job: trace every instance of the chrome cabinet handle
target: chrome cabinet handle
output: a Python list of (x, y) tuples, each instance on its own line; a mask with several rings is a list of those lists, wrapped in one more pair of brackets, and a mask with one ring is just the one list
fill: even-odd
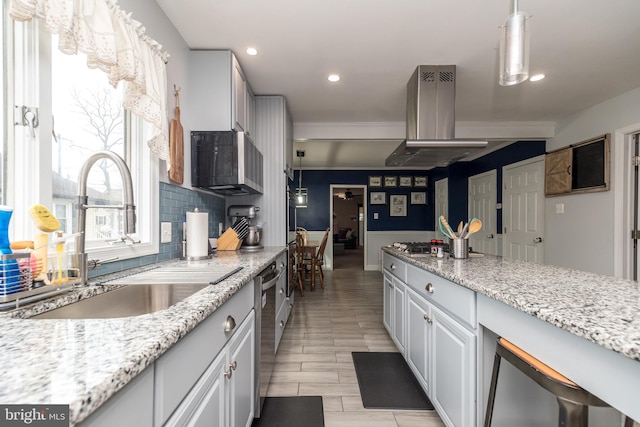
[(282, 329), (283, 329), (285, 324), (284, 325), (284, 321), (281, 320), (279, 323), (279, 324), (281, 328)]
[(392, 270), (395, 270), (396, 268), (395, 264), (392, 263), (390, 266), (391, 271)]
[(237, 361), (232, 362), (234, 363), (229, 364), (230, 369), (232, 370), (236, 370), (237, 368)]
[(425, 289), (426, 291), (430, 293), (434, 293), (435, 290), (433, 285), (431, 284), (433, 283), (428, 283)]
[(281, 288), (280, 287), (279, 292), (281, 295), (284, 294), (284, 290), (285, 289)]
[(393, 289), (393, 286), (391, 282), (389, 282), (388, 286), (392, 289)]
[(225, 371), (224, 376), (228, 379), (230, 379), (232, 376), (233, 372), (231, 369), (227, 371)]
[(424, 320), (426, 320), (428, 324), (432, 324), (432, 320), (426, 313), (424, 316)]
[(232, 316), (228, 316), (225, 322), (224, 327), (224, 331), (226, 332), (230, 332), (236, 327), (236, 323), (235, 320)]

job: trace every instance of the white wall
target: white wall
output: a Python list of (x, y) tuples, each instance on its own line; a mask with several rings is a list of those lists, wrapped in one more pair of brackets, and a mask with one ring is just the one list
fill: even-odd
[[(612, 133), (611, 160), (611, 190), (603, 192), (547, 197), (545, 203), (545, 263), (555, 265), (614, 276), (614, 259), (613, 255), (614, 239), (614, 187), (621, 184), (613, 180), (616, 169), (623, 166), (613, 163), (615, 149), (622, 149), (614, 145), (613, 134), (615, 130), (640, 122), (640, 87), (634, 90), (591, 107), (558, 123), (555, 137), (547, 142), (547, 150), (549, 151), (582, 141), (606, 133)], [(565, 214), (555, 214), (557, 203), (564, 203)]]
[[(174, 117), (175, 100), (173, 88), (175, 84), (180, 90), (180, 102), (181, 120), (184, 130), (184, 137), (185, 177), (183, 187), (191, 189), (190, 158), (190, 132), (188, 102), (189, 85), (188, 78), (188, 46), (162, 10), (154, 0), (118, 0), (119, 7), (126, 12), (132, 12), (132, 18), (142, 23), (146, 29), (146, 33), (162, 45), (164, 50), (170, 54), (167, 66), (167, 96), (168, 121)], [(165, 161), (160, 161), (160, 181), (169, 182)]]

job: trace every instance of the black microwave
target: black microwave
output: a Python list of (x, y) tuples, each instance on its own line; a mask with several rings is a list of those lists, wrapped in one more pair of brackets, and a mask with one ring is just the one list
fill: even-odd
[(262, 194), (263, 188), (263, 156), (245, 132), (227, 131), (191, 131), (191, 179), (193, 187), (205, 189), (224, 195)]

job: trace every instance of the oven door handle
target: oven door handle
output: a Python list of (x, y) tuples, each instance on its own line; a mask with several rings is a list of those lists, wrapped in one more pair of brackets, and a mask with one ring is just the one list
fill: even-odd
[(285, 268), (281, 268), (278, 272), (278, 274), (272, 279), (262, 284), (262, 291), (265, 291), (276, 285), (276, 284), (282, 275), (283, 271), (284, 273)]

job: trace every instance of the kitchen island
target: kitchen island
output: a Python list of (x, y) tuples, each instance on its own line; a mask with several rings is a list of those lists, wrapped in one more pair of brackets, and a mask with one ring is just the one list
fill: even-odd
[[(70, 404), (69, 420), (71, 427), (84, 420), (139, 375), (184, 338), (187, 334), (213, 315), (217, 309), (247, 286), (252, 288), (244, 290), (253, 305), (253, 278), (266, 266), (284, 252), (286, 248), (266, 247), (262, 251), (249, 253), (235, 252), (219, 252), (211, 259), (203, 261), (189, 261), (173, 260), (161, 263), (162, 266), (188, 266), (193, 262), (201, 269), (205, 265), (230, 269), (242, 266), (242, 270), (222, 282), (205, 288), (164, 310), (138, 316), (106, 319), (67, 319), (61, 320), (29, 319), (34, 315), (113, 289), (114, 285), (88, 285), (61, 296), (40, 302), (2, 315), (2, 324), (0, 354), (0, 401), (4, 404)], [(158, 264), (131, 270), (127, 274), (148, 270)], [(110, 280), (119, 274), (96, 278), (92, 282)]]
[[(636, 282), (553, 266), (508, 260), (492, 256), (480, 256), (462, 260), (415, 257), (390, 247), (383, 247), (385, 287), (385, 315), (384, 321), (400, 351), (404, 353), (410, 366), (415, 355), (415, 342), (420, 336), (412, 319), (412, 307), (424, 308), (424, 320), (434, 327), (430, 334), (452, 337), (461, 355), (458, 368), (461, 383), (474, 389), (468, 392), (460, 387), (460, 398), (447, 410), (445, 401), (440, 415), (447, 425), (482, 425), (496, 336), (503, 336), (582, 386), (624, 414), (640, 420), (640, 285)], [(437, 365), (424, 368), (423, 385), (438, 410), (437, 379)], [(437, 340), (433, 339), (432, 359), (438, 361)], [(445, 320), (444, 327), (439, 330), (436, 326), (439, 320)], [(404, 317), (397, 314), (404, 306), (408, 312)], [(455, 383), (454, 379), (448, 378), (447, 383)], [(414, 373), (421, 372), (414, 365)]]

